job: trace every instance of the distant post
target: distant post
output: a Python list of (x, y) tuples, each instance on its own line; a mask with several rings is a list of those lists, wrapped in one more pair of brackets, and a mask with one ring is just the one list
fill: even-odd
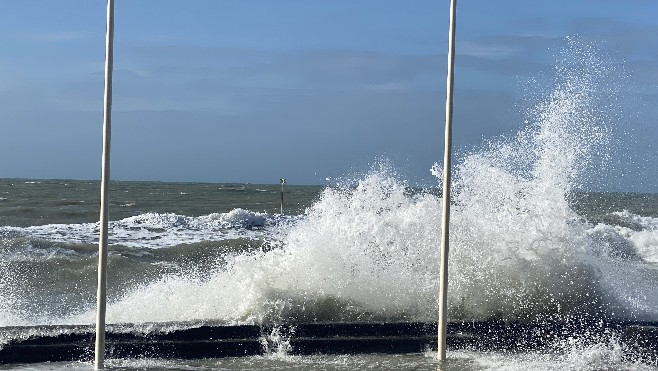
[(452, 136), (453, 99), (454, 67), (454, 60), (456, 16), (456, 0), (451, 0), (450, 9), (449, 45), (448, 58), (447, 89), (446, 106), (444, 158), (443, 189), (442, 230), (440, 258), (439, 303), (438, 340), (438, 358), (443, 362), (446, 358), (447, 316), (448, 263), (449, 246), (450, 191), (451, 181), (451, 158)]
[(281, 189), (280, 192), (280, 213), (283, 215), (284, 194), (284, 184), (286, 183), (286, 179), (284, 178), (280, 178)]
[(100, 370), (104, 368), (105, 339), (106, 295), (106, 278), (108, 234), (108, 218), (110, 163), (111, 123), (112, 89), (113, 54), (114, 24), (114, 0), (107, 0), (106, 48), (104, 102), (103, 138), (102, 155), (100, 222), (98, 275), (96, 329), (95, 354), (95, 369)]

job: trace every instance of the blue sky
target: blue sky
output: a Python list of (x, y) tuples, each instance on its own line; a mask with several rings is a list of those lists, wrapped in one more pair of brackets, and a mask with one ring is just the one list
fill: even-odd
[[(325, 180), (365, 171), (379, 159), (388, 158), (410, 182), (431, 182), (430, 165), (442, 159), (448, 15), (449, 1), (401, 0), (268, 0), (231, 1), (209, 0), (116, 0), (116, 19), (112, 175), (113, 179), (272, 183), (283, 177), (296, 184), (323, 184)], [(613, 132), (619, 137), (612, 150), (615, 159), (597, 174), (604, 189), (658, 192), (655, 138), (658, 113), (658, 2), (651, 0), (600, 0), (510, 1), (461, 0), (458, 5), (454, 146), (457, 156), (478, 147), (483, 139), (512, 134), (523, 124), (529, 86), (554, 72), (556, 57), (570, 35), (598, 45), (611, 63), (623, 66), (623, 78), (611, 83), (621, 85)], [(99, 179), (100, 172), (105, 16), (105, 0), (2, 0), (0, 8), (0, 177)]]

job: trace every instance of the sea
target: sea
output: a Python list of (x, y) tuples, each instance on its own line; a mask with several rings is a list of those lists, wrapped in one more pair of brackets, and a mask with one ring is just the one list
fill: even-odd
[[(427, 171), (437, 176), (434, 184), (420, 186), (407, 180), (388, 162), (383, 160), (362, 174), (329, 181), (326, 185), (232, 184), (113, 181), (110, 185), (110, 207), (107, 323), (114, 324), (166, 323), (225, 324), (436, 322), (437, 310), (442, 189), (440, 163)], [(599, 97), (608, 98), (597, 81), (605, 76), (605, 64), (590, 55), (576, 54), (559, 63), (554, 84), (524, 113), (528, 118), (518, 131), (504, 137), (488, 139), (481, 146), (461, 154), (454, 167), (451, 203), (448, 311), (449, 321), (561, 321), (571, 320), (658, 321), (658, 193), (613, 192), (592, 189), (592, 169), (610, 146), (610, 130)], [(0, 345), (39, 333), (11, 334), (2, 328), (43, 325), (89, 325), (94, 323), (99, 224), (99, 182), (82, 180), (0, 179)], [(447, 361), (439, 362), (435, 351), (408, 354), (294, 355), (282, 347), (260, 356), (195, 360), (147, 358), (107, 359), (107, 369), (118, 370), (658, 370), (656, 356), (629, 352), (619, 332), (582, 332), (547, 340), (543, 349), (509, 350), (449, 349)], [(94, 365), (83, 361), (0, 366), (0, 370), (90, 370)]]

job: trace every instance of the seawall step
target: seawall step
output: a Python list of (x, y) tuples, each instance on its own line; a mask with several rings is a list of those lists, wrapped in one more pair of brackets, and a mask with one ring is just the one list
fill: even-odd
[[(106, 358), (152, 357), (185, 359), (230, 357), (258, 355), (284, 348), (288, 354), (416, 353), (437, 348), (437, 323), (310, 323), (274, 325), (227, 325), (206, 323), (180, 322), (174, 323), (123, 324), (108, 326), (106, 336)], [(448, 344), (451, 349), (468, 348), (479, 350), (529, 350), (542, 348), (557, 340), (580, 334), (609, 333), (613, 331), (621, 336), (629, 351), (634, 352), (651, 361), (658, 357), (658, 323), (582, 321), (572, 322), (531, 322), (482, 321), (478, 322), (453, 322), (448, 325)], [(0, 364), (92, 360), (95, 336), (93, 326), (0, 327), (0, 356)]]

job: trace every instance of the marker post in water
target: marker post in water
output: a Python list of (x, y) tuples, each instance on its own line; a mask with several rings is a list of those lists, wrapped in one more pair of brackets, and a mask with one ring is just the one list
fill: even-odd
[(449, 248), (449, 228), (450, 206), (451, 164), (452, 130), (454, 67), (454, 53), (456, 18), (456, 0), (451, 0), (450, 7), (450, 18), (448, 64), (446, 108), (443, 180), (442, 238), (441, 242), (440, 263), (439, 302), (438, 343), (438, 358), (442, 361), (446, 360), (447, 313), (448, 264)]
[(104, 369), (105, 341), (106, 292), (107, 245), (108, 241), (108, 216), (110, 164), (111, 122), (112, 88), (113, 54), (114, 24), (114, 0), (107, 0), (106, 50), (105, 71), (104, 102), (103, 137), (102, 154), (101, 196), (100, 215), (99, 255), (98, 272), (97, 307), (95, 353), (95, 370)]
[(284, 178), (280, 178), (281, 189), (280, 194), (280, 212), (283, 216), (283, 211), (284, 193), (283, 195), (284, 189), (284, 184), (286, 183), (286, 179)]

